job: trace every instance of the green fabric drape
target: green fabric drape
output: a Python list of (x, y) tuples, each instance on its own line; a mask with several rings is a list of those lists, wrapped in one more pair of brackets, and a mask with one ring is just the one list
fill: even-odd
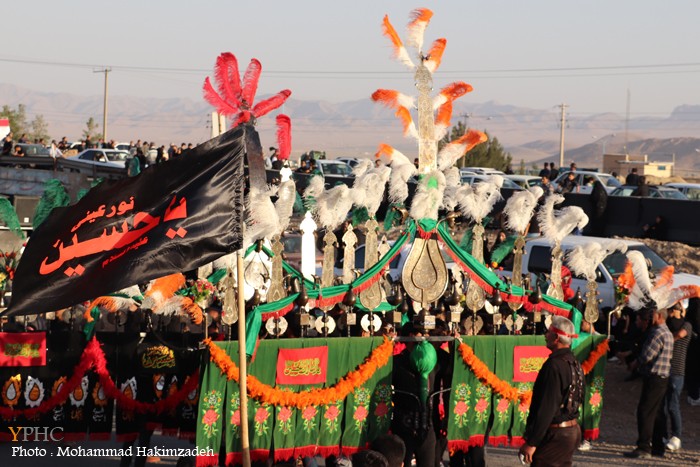
[[(521, 445), (529, 410), (529, 406), (503, 400), (499, 394), (493, 393), (488, 397), (488, 392), (464, 363), (459, 352), (455, 351), (454, 370), (448, 415), (448, 448), (452, 450), (464, 450), (484, 442), (485, 425), (481, 424), (481, 420), (493, 417), (488, 443), (492, 445)], [(485, 363), (496, 376), (517, 388), (521, 392), (531, 391), (534, 383), (513, 383), (513, 350), (515, 346), (545, 346), (544, 336), (469, 336), (463, 338), (464, 343), (470, 346), (481, 361)], [(603, 376), (607, 358), (603, 356), (586, 378), (587, 386), (580, 421), (588, 440), (597, 438), (602, 405)], [(592, 350), (605, 339), (605, 335), (584, 336), (580, 344), (573, 352), (577, 359), (582, 362), (588, 358)]]
[[(282, 461), (293, 457), (319, 454), (326, 456), (342, 452), (351, 453), (362, 447), (374, 436), (387, 431), (391, 417), (391, 370), (392, 361), (377, 370), (371, 379), (344, 400), (318, 407), (313, 406), (302, 409), (267, 406), (249, 398), (248, 416), (251, 456), (253, 460), (267, 460), (273, 445), (275, 461)], [(226, 381), (214, 363), (208, 363), (204, 373), (197, 434), (197, 446), (203, 449), (210, 448), (218, 454), (223, 432), (227, 463), (241, 463), (239, 388), (235, 381)], [(297, 392), (314, 387), (328, 387), (336, 383), (349, 372), (357, 368), (384, 339), (378, 338), (286, 339), (261, 341), (254, 361), (247, 370), (262, 383), (275, 386), (277, 354), (280, 348), (328, 347), (327, 381), (324, 385), (282, 386), (287, 389)], [(217, 343), (234, 362), (238, 362), (238, 342)], [(221, 399), (216, 418), (209, 409), (216, 406), (217, 398)], [(201, 458), (197, 465), (218, 465)]]

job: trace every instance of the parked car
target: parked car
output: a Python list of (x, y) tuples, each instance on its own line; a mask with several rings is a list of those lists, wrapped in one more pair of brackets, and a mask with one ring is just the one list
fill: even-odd
[[(49, 149), (44, 146), (40, 144), (17, 143), (13, 145), (16, 146), (20, 146), (24, 152), (25, 156), (43, 156), (50, 157)], [(14, 151), (14, 146), (12, 150)]]
[[(592, 191), (592, 187), (593, 183), (589, 183), (589, 180), (597, 180), (601, 182), (608, 193), (610, 193), (621, 185), (621, 184), (613, 175), (609, 174), (591, 171), (577, 170), (574, 173), (576, 174), (576, 178), (579, 188), (579, 193), (590, 194)], [(553, 182), (554, 189), (559, 191), (562, 182), (568, 178), (569, 170), (563, 172), (561, 172)]]
[(664, 185), (665, 186), (674, 188), (678, 190), (685, 195), (691, 200), (700, 200), (700, 184), (692, 183), (669, 183)]
[(359, 164), (360, 160), (357, 158), (345, 157), (334, 159), (336, 161), (342, 162), (347, 164), (348, 165), (352, 168)]
[(511, 175), (504, 175), (504, 178), (511, 180), (522, 187), (526, 189), (531, 188), (529, 187), (537, 186), (541, 185), (541, 177), (529, 175), (517, 175), (513, 174)]
[[(462, 184), (466, 184), (471, 185), (479, 182), (486, 181), (490, 175), (466, 175), (462, 174), (461, 179)], [(516, 183), (512, 180), (508, 178), (504, 178), (503, 184), (502, 188), (515, 190), (520, 191), (525, 189)]]
[[(654, 198), (662, 198), (686, 200), (689, 198), (678, 190), (674, 188), (667, 186), (648, 185), (649, 193), (649, 197)], [(633, 194), (639, 187), (635, 185), (624, 185), (617, 188), (610, 193), (610, 196), (633, 196)]]
[(128, 164), (131, 158), (129, 152), (109, 149), (87, 149), (76, 155), (71, 157), (63, 158), (58, 160), (59, 165), (64, 171), (77, 172), (97, 177), (110, 178), (121, 178), (126, 175)]
[(466, 173), (470, 173), (482, 175), (505, 175), (505, 173), (499, 170), (491, 168), (477, 167), (464, 167), (459, 169), (462, 174)]
[[(624, 271), (627, 261), (626, 255), (618, 251), (608, 256), (598, 268), (596, 272), (596, 280), (602, 309), (612, 309), (615, 305), (615, 281)], [(545, 238), (533, 238), (526, 242), (522, 265), (522, 274), (551, 274), (551, 246)], [(628, 251), (633, 250), (641, 252), (651, 265), (650, 270), (657, 274), (669, 264), (653, 250), (640, 241), (630, 240), (621, 240), (627, 245)], [(561, 244), (564, 254), (573, 249), (577, 246), (592, 242), (603, 242), (609, 239), (595, 237), (577, 236), (566, 236)], [(678, 273), (673, 275), (673, 287), (684, 285), (700, 285), (700, 276), (683, 273)], [(574, 290), (580, 289), (583, 295), (587, 289), (587, 282), (585, 278), (573, 276), (571, 287)], [(502, 275), (510, 276), (510, 271)], [(532, 284), (534, 284), (534, 277), (532, 277)]]
[(335, 160), (317, 160), (316, 163), (317, 167), (321, 172), (325, 176), (329, 175), (334, 176), (348, 177), (352, 176), (352, 168), (346, 163)]

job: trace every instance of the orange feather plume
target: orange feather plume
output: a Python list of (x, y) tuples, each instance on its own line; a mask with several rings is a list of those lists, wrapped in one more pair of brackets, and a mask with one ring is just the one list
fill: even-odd
[(408, 109), (405, 107), (400, 106), (395, 114), (401, 121), (404, 129), (403, 131), (405, 136), (411, 134), (415, 135), (416, 133), (415, 124), (414, 126), (413, 120)]
[(156, 279), (144, 294), (144, 297), (154, 297), (157, 293), (163, 298), (168, 298), (174, 295), (176, 291), (183, 287), (186, 283), (185, 276), (180, 273), (177, 273)]
[(385, 155), (390, 158), (394, 151), (394, 149), (390, 146), (386, 144), (382, 143), (380, 143), (377, 153), (375, 154), (375, 158), (379, 158), (383, 155)]
[(428, 70), (432, 73), (436, 71), (440, 65), (441, 61), (446, 45), (446, 39), (441, 38), (434, 41), (429, 52), (426, 57), (425, 65)]
[(660, 275), (657, 279), (653, 288), (658, 289), (667, 285), (669, 286), (673, 284), (674, 266), (668, 266), (663, 268)]
[(414, 106), (414, 99), (406, 95), (394, 90), (383, 89), (379, 89), (371, 95), (372, 100), (382, 104), (390, 108), (397, 108), (401, 106), (409, 108)]
[(276, 117), (277, 126), (278, 154), (278, 159), (283, 160), (287, 160), (291, 152), (291, 119), (286, 115), (281, 114)]
[(438, 110), (437, 116), (435, 122), (436, 125), (441, 127), (445, 127), (445, 128), (449, 126), (453, 110), (453, 105), (451, 100), (448, 100), (440, 106)]
[(632, 263), (628, 261), (625, 266), (623, 273), (618, 277), (617, 282), (619, 286), (629, 291), (631, 291), (634, 286), (636, 282), (633, 272)]
[(182, 308), (189, 316), (191, 320), (194, 324), (198, 324), (202, 323), (203, 319), (203, 315), (202, 310), (192, 299), (188, 297), (184, 297), (182, 304)]
[(433, 15), (432, 11), (426, 8), (419, 8), (412, 11), (410, 15), (411, 19), (408, 26), (409, 45), (415, 46), (419, 51), (422, 49), (424, 32), (429, 22)]
[(481, 131), (475, 130), (469, 130), (467, 134), (450, 143), (451, 144), (457, 144), (465, 146), (463, 153), (467, 153), (471, 150), (477, 145), (487, 141), (488, 139), (487, 135)]
[(395, 29), (389, 20), (388, 15), (385, 15), (383, 19), (383, 25), (382, 30), (384, 35), (389, 38), (392, 43), (393, 49), (393, 56), (408, 66), (413, 67), (414, 65), (409, 56), (409, 55)]

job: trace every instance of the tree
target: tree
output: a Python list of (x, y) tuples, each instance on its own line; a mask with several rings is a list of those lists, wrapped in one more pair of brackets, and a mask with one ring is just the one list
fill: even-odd
[(92, 141), (98, 140), (98, 139), (102, 138), (102, 134), (97, 132), (98, 125), (93, 117), (90, 117), (86, 123), (86, 130), (83, 130), (83, 139), (89, 139)]
[(46, 143), (50, 141), (50, 136), (48, 133), (48, 124), (44, 119), (43, 115), (39, 114), (32, 120), (31, 125), (32, 130), (30, 136), (34, 140), (39, 141), (43, 139)]
[(26, 108), (24, 104), (19, 104), (16, 110), (11, 109), (9, 105), (4, 105), (0, 113), (0, 117), (9, 119), (11, 132), (15, 135), (15, 139), (17, 139), (23, 134), (27, 132), (28, 125), (26, 118)]
[[(491, 137), (486, 130), (488, 141), (478, 145), (462, 157), (456, 164), (460, 167), (470, 166), (477, 167), (488, 167), (503, 171), (513, 162), (510, 153), (506, 152), (496, 137)], [(464, 135), (468, 130), (461, 121), (452, 127), (446, 136), (439, 142), (438, 147), (440, 149), (448, 143)]]

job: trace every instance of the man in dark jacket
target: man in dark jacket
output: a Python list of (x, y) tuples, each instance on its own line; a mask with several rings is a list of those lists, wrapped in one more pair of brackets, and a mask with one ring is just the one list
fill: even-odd
[(547, 348), (552, 352), (540, 370), (534, 385), (532, 399), (524, 435), (525, 443), (520, 449), (521, 459), (535, 467), (550, 466), (571, 466), (573, 454), (581, 440), (581, 431), (577, 421), (579, 409), (583, 402), (584, 378), (580, 363), (576, 360), (570, 348), (573, 339), (578, 338), (572, 321), (560, 316), (554, 316), (545, 336)]

